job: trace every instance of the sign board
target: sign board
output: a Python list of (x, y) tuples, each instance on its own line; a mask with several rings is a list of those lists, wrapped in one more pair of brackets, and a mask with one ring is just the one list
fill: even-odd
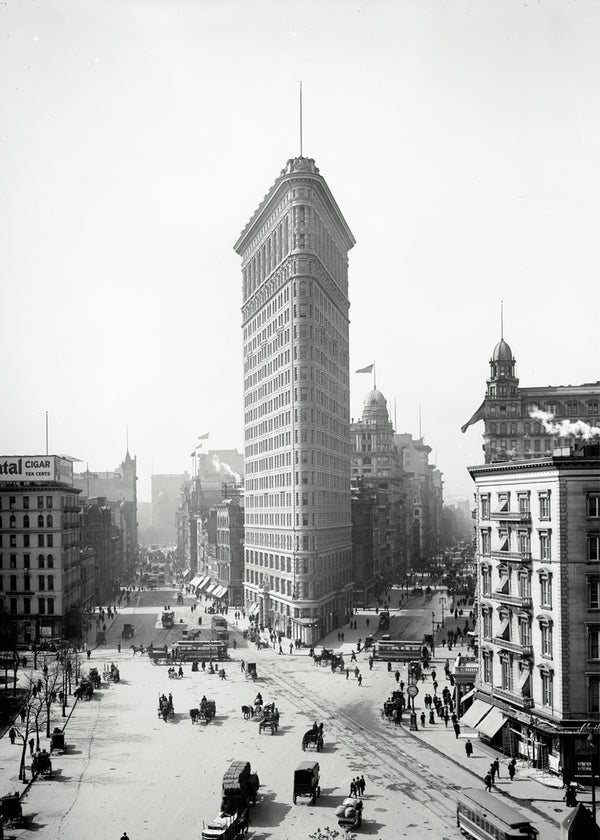
[(0, 483), (37, 482), (58, 482), (73, 485), (73, 464), (71, 460), (52, 455), (34, 455), (30, 456), (0, 456)]
[(417, 686), (413, 684), (411, 684), (407, 686), (406, 690), (408, 695), (413, 698), (417, 696), (419, 692), (419, 690)]

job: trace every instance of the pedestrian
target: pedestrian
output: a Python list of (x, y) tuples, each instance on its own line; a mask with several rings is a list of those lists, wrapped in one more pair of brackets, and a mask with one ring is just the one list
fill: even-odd
[(358, 678), (358, 683), (359, 687), (362, 686), (362, 674), (359, 673)]
[(470, 758), (473, 752), (473, 745), (470, 739), (468, 739), (465, 744), (465, 751), (468, 758)]
[(356, 796), (357, 791), (356, 788), (356, 783), (354, 778), (353, 778), (350, 784), (350, 790), (349, 794), (351, 798), (352, 797)]
[(373, 661), (374, 661), (372, 656), (370, 656), (368, 662), (369, 666), (369, 670), (372, 671), (373, 667)]
[(494, 776), (500, 778), (500, 776), (499, 772), (500, 766), (499, 760), (500, 759), (496, 758), (493, 763), (494, 769)]
[(485, 790), (491, 792), (492, 781), (492, 777), (490, 773), (488, 772), (485, 776), (484, 778)]
[(293, 645), (290, 641), (289, 648), (289, 650), (290, 656), (293, 652)]
[(178, 676), (179, 678), (183, 678), (184, 673), (181, 664), (180, 665), (178, 671)]
[(30, 751), (30, 755), (33, 756), (34, 752), (35, 741), (34, 738), (30, 738), (28, 742)]
[(457, 740), (458, 739), (460, 735), (461, 730), (460, 726), (458, 722), (455, 722), (453, 726), (455, 732), (455, 736)]
[(367, 616), (366, 621), (366, 627), (368, 628), (370, 624), (370, 620)]
[(395, 679), (397, 684), (399, 683), (400, 679), (400, 674), (399, 670), (396, 670), (395, 673)]
[(11, 727), (9, 731), (9, 738), (12, 746), (13, 745), (14, 745), (16, 737), (16, 732), (14, 728), (15, 727)]
[(422, 712), (420, 716), (421, 724), (421, 726), (424, 730), (426, 721), (426, 716), (425, 712)]
[(565, 792), (564, 800), (568, 807), (577, 807), (577, 800), (576, 793), (575, 789), (570, 785)]
[(279, 643), (279, 647), (278, 651), (279, 655), (282, 655), (283, 653), (283, 651), (281, 643)]
[(245, 662), (242, 658), (240, 666), (241, 673), (245, 671)]
[(511, 782), (515, 779), (514, 778), (516, 770), (515, 763), (516, 763), (514, 758), (509, 762), (508, 767), (508, 772)]
[(361, 775), (359, 779), (357, 779), (358, 783), (358, 787), (360, 792), (360, 795), (363, 797), (366, 786), (366, 782), (364, 778), (364, 775)]
[(449, 717), (447, 711), (444, 711), (443, 717), (446, 729), (448, 727)]
[(491, 775), (492, 783), (496, 782), (495, 781), (496, 770), (494, 762), (492, 762), (490, 766), (489, 773)]
[(388, 672), (391, 673), (392, 669), (392, 665), (391, 661), (388, 661), (387, 668)]
[(120, 839), (121, 840), (129, 840), (129, 838), (126, 832), (124, 832)]
[(356, 663), (356, 657), (355, 652), (353, 649), (351, 652), (351, 661), (355, 661)]
[(357, 679), (360, 673), (360, 672), (357, 666), (356, 666), (354, 670), (354, 675), (356, 679)]
[(91, 657), (91, 650), (88, 648), (86, 651), (86, 654), (88, 661)]
[(24, 723), (25, 721), (26, 714), (25, 709), (22, 708), (19, 713), (21, 721), (21, 723)]

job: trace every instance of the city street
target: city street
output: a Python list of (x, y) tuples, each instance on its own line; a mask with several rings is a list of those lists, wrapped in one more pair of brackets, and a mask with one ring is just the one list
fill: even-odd
[[(175, 591), (138, 592), (107, 629), (107, 645), (94, 650), (90, 663), (100, 669), (114, 661), (121, 670), (121, 683), (95, 691), (91, 701), (78, 703), (66, 729), (67, 755), (53, 757), (55, 774), (52, 780), (36, 780), (23, 800), (23, 811), (44, 839), (72, 840), (93, 834), (116, 840), (126, 830), (131, 840), (171, 836), (186, 840), (200, 837), (203, 822), (219, 814), (221, 777), (231, 760), (249, 760), (260, 778), (259, 800), (251, 810), (250, 837), (297, 840), (323, 826), (337, 827), (334, 811), (348, 793), (351, 778), (364, 773), (367, 784), (361, 834), (387, 840), (403, 837), (457, 838), (454, 792), (466, 787), (480, 787), (484, 761), (467, 768), (440, 742), (450, 734), (411, 733), (404, 727), (393, 728), (380, 714), (381, 705), (396, 684), (385, 663), (376, 662), (371, 672), (363, 652), (357, 656), (364, 683), (314, 664), (306, 651), (280, 655), (272, 649), (258, 651), (242, 639), (241, 626), (229, 633), (238, 643), (226, 665), (226, 680), (184, 666), (184, 679), (168, 680), (166, 666), (157, 666), (124, 646), (120, 654), (116, 649), (124, 621), (135, 623), (135, 643), (169, 644), (181, 635), (182, 624), (167, 632), (160, 627), (160, 610), (167, 602), (174, 607), (178, 621), (210, 623), (201, 606), (191, 614), (189, 598), (184, 608), (175, 606)], [(315, 805), (292, 804), (293, 769), (300, 761), (310, 759), (320, 762), (322, 795)], [(279, 732), (258, 734), (258, 724), (242, 718), (241, 705), (252, 704), (258, 690), (266, 703), (274, 700), (281, 713)], [(547, 840), (559, 838), (558, 820), (565, 812), (559, 791), (551, 792), (557, 808), (550, 813), (546, 802), (534, 803), (531, 819)], [(391, 623), (419, 632), (419, 620), (431, 622), (431, 610), (417, 597)], [(336, 633), (325, 643), (349, 654), (357, 638), (367, 633), (367, 613), (357, 616), (357, 630), (345, 629), (345, 642), (338, 644)], [(213, 722), (192, 724), (188, 712), (203, 696), (216, 701), (217, 715)], [(302, 734), (316, 721), (324, 723), (324, 752), (301, 750)], [(16, 788), (17, 748), (2, 740), (2, 783), (10, 791), (7, 756), (14, 749), (12, 789)], [(158, 695), (172, 692), (176, 718), (166, 723), (157, 716)], [(253, 684), (240, 669), (241, 660), (256, 662), (259, 680)], [(529, 798), (544, 800), (548, 790), (538, 783), (522, 781), (532, 786)], [(29, 836), (28, 829), (9, 829), (4, 836), (18, 838)], [(527, 798), (514, 804), (527, 811)], [(370, 611), (370, 630), (377, 617)]]

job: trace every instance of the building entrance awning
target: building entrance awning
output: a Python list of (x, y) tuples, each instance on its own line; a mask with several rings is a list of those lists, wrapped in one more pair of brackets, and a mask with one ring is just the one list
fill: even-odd
[(210, 583), (211, 579), (209, 575), (204, 575), (206, 576), (202, 577), (197, 587), (197, 590), (200, 591), (204, 590)]
[(490, 738), (492, 738), (504, 724), (508, 719), (498, 708), (492, 708), (486, 716), (476, 724), (475, 727), (480, 733)]
[(488, 712), (493, 708), (490, 704), (478, 699), (477, 698), (460, 719), (460, 724), (466, 726), (475, 727)]
[(191, 580), (189, 585), (193, 587), (197, 587), (201, 580), (201, 577), (197, 576)]
[(460, 700), (460, 705), (474, 695), (475, 689), (473, 688), (464, 695)]
[(259, 604), (258, 602), (254, 602), (250, 607), (248, 611), (248, 616), (252, 616), (256, 615), (259, 611)]
[(214, 594), (215, 590), (218, 588), (218, 584), (214, 583), (213, 582), (206, 590), (205, 594), (211, 598)]
[(228, 590), (228, 588), (224, 586), (220, 585), (219, 585), (215, 591), (213, 593), (213, 597), (218, 598), (216, 599), (221, 599), (227, 594)]

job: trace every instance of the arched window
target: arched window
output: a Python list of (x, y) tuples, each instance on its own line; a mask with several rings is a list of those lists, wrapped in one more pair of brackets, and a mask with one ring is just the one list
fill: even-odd
[(51, 554), (49, 554), (47, 558), (47, 568), (53, 568), (53, 555)]
[(44, 568), (45, 564), (45, 559), (43, 554), (39, 554), (41, 555), (38, 555), (38, 568)]
[(52, 527), (53, 525), (53, 518), (52, 514), (48, 514), (47, 517), (47, 527)]
[[(23, 526), (24, 528), (28, 528), (30, 524), (29, 515), (25, 514), (23, 518)], [(1, 523), (0, 526), (1, 528)]]
[(38, 517), (38, 527), (44, 528), (44, 518), (42, 514), (39, 514)]
[(15, 528), (16, 526), (16, 516), (13, 514), (11, 514), (9, 522), (9, 527), (11, 528)]

